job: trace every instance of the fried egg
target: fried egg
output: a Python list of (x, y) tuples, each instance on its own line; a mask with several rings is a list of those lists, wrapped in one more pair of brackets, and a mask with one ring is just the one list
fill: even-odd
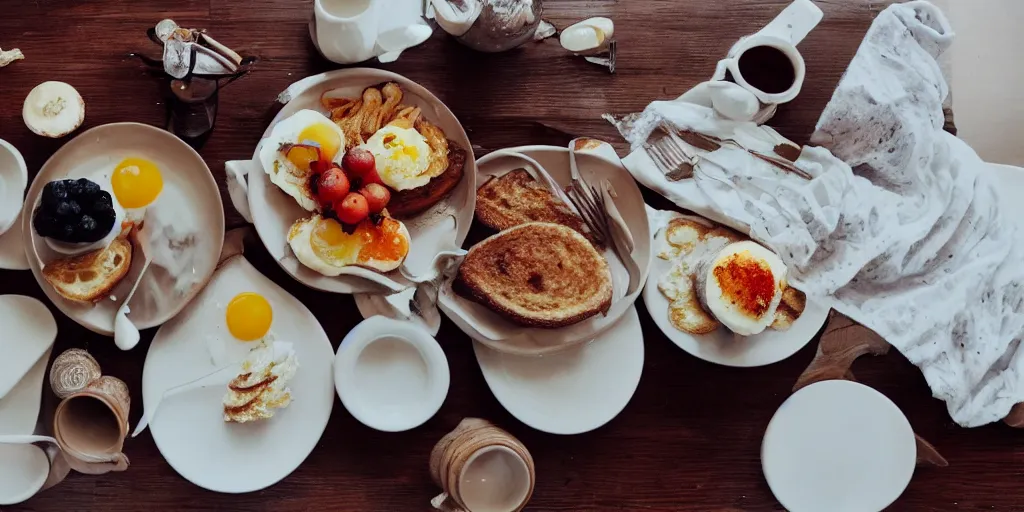
[(260, 294), (252, 292), (247, 292), (236, 295), (227, 306), (225, 312), (226, 326), (233, 337), (245, 342), (261, 340), (269, 333), (273, 319), (273, 310), (268, 300)]
[(137, 210), (147, 207), (156, 201), (163, 188), (163, 181), (161, 172), (156, 164), (146, 159), (135, 157), (129, 157), (120, 162), (114, 169), (110, 177), (110, 182), (114, 197), (121, 206), (127, 210)]
[(374, 155), (378, 174), (385, 185), (397, 191), (408, 190), (426, 185), (432, 177), (427, 172), (430, 165), (431, 151), (425, 137), (413, 128), (405, 128), (394, 125), (386, 125), (379, 130), (362, 146)]
[(746, 336), (757, 334), (772, 324), (786, 284), (787, 268), (781, 259), (770, 250), (752, 241), (744, 241), (729, 244), (717, 251), (708, 253), (696, 266), (697, 291), (701, 304), (720, 322), (735, 333)]
[[(260, 163), (272, 182), (297, 201), (299, 205), (308, 211), (318, 211), (318, 203), (312, 191), (310, 162), (320, 159), (331, 161), (339, 164), (344, 156), (345, 138), (344, 132), (331, 119), (316, 111), (307, 109), (301, 110), (277, 123), (268, 136), (261, 141), (259, 152)], [(312, 146), (319, 148), (319, 152), (310, 149), (304, 146)]]
[(410, 235), (404, 223), (385, 216), (379, 225), (368, 219), (361, 222), (352, 234), (345, 233), (339, 222), (315, 215), (310, 218), (297, 221), (290, 230), (288, 236), (289, 244), (297, 259), (304, 265), (326, 276), (332, 277), (339, 275), (344, 267), (354, 265), (382, 272), (394, 270), (402, 264), (409, 251)]

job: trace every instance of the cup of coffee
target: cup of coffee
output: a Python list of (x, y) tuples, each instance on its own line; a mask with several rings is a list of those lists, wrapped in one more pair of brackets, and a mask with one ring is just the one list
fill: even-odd
[(76, 471), (87, 474), (102, 474), (113, 471), (125, 471), (130, 461), (121, 451), (128, 432), (128, 419), (130, 407), (130, 397), (127, 385), (119, 379), (109, 376), (102, 376), (98, 363), (86, 352), (80, 349), (69, 349), (56, 358), (50, 370), (50, 380), (53, 391), (62, 399), (55, 412), (53, 426), (54, 437), (69, 466)]
[(379, 29), (379, 15), (381, 0), (314, 0), (314, 13), (311, 32), (314, 44), (325, 58), (340, 64), (352, 64), (367, 60), (375, 56)]
[(800, 93), (806, 70), (804, 60), (796, 46), (822, 20), (823, 12), (809, 0), (795, 0), (771, 22), (757, 33), (740, 39), (730, 50), (727, 58), (719, 62), (714, 80), (731, 80), (751, 93), (764, 105), (775, 105), (791, 101)]
[(535, 479), (535, 471), (532, 457), (523, 444), (509, 433), (482, 419), (467, 418), (436, 444), (431, 454), (430, 467), (432, 478), (445, 492), (432, 502), (436, 509), (448, 511), (487, 512), (518, 512), (524, 508), (533, 492)]

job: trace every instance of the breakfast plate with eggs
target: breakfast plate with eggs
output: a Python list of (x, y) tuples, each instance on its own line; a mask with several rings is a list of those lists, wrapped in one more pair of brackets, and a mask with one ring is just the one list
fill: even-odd
[[(143, 397), (149, 427), (157, 447), (174, 470), (198, 486), (218, 492), (239, 493), (255, 491), (272, 485), (292, 473), (316, 447), (327, 425), (335, 400), (332, 345), (316, 317), (298, 300), (263, 275), (240, 254), (225, 260), (199, 295), (180, 314), (159, 329), (147, 353), (142, 379)], [(201, 383), (176, 393), (183, 385)]]
[(681, 348), (699, 358), (725, 366), (748, 367), (768, 365), (788, 358), (814, 338), (826, 322), (830, 308), (810, 299), (787, 283), (787, 267), (775, 253), (738, 232), (701, 217), (671, 212), (656, 212), (663, 215), (664, 223), (655, 231), (650, 280), (643, 292), (644, 300), (654, 321), (666, 336)]
[(138, 275), (143, 258), (133, 258), (138, 230), (144, 230), (151, 264), (131, 302), (131, 319), (140, 330), (157, 326), (176, 315), (199, 291), (213, 273), (224, 240), (224, 215), (219, 189), (204, 161), (192, 148), (168, 132), (140, 123), (115, 123), (96, 127), (79, 135), (51, 156), (31, 183), (22, 214), (23, 241), (32, 272), (51, 301), (67, 315), (93, 332), (113, 336), (115, 314), (134, 283), (125, 277)]
[(247, 205), (258, 233), (270, 253), (288, 273), (309, 287), (339, 293), (377, 292), (383, 289), (399, 290), (413, 282), (432, 278), (438, 255), (461, 244), (469, 229), (473, 213), (476, 169), (470, 143), (459, 121), (438, 99), (421, 86), (397, 74), (374, 69), (346, 69), (309, 77), (294, 84), (278, 98), (284, 105), (264, 134), (250, 165), (247, 187)]

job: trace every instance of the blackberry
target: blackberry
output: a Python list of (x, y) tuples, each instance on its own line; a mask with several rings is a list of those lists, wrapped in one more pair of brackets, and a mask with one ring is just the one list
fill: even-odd
[(108, 211), (108, 210), (113, 213), (112, 199), (109, 193), (104, 191), (100, 191), (93, 203), (92, 210), (93, 213), (98, 213)]
[(95, 194), (101, 191), (99, 185), (85, 178), (81, 178), (76, 183), (82, 187), (82, 195), (90, 196)]
[(91, 216), (86, 214), (81, 217), (78, 228), (81, 232), (82, 236), (91, 238), (91, 237), (95, 236), (97, 228), (97, 221)]
[(54, 212), (58, 217), (69, 217), (73, 214), (73, 210), (70, 201), (65, 200), (60, 202), (57, 206)]
[(38, 234), (45, 237), (52, 237), (58, 234), (60, 226), (56, 218), (41, 208), (36, 210), (33, 220), (33, 225)]

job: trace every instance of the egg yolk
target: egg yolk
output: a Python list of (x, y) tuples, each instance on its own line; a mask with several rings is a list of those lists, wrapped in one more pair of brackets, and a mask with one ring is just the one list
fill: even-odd
[(236, 338), (242, 341), (255, 341), (263, 338), (269, 331), (272, 323), (273, 313), (270, 303), (263, 296), (256, 293), (246, 292), (238, 295), (231, 300), (226, 309), (226, 321), (229, 332)]
[(318, 123), (309, 126), (302, 130), (298, 136), (298, 143), (305, 144), (311, 143), (319, 146), (322, 159), (332, 162), (340, 149), (342, 141), (335, 128), (322, 123)]
[(401, 151), (392, 151), (390, 158), (396, 161), (406, 159), (410, 159), (414, 160), (419, 158), (419, 153), (416, 147), (404, 145), (395, 135), (388, 135), (383, 140), (384, 148), (388, 150), (393, 150), (397, 148), (401, 148)]
[(731, 256), (724, 262), (714, 267), (713, 274), (718, 281), (722, 291), (723, 299), (729, 301), (755, 318), (759, 318), (766, 313), (774, 297), (776, 290), (775, 278), (768, 264), (745, 251)]
[(404, 257), (409, 251), (408, 241), (400, 232), (401, 223), (389, 218), (384, 218), (379, 226), (368, 219), (360, 223), (352, 234), (345, 233), (340, 224), (332, 219), (325, 219), (319, 222), (312, 233), (312, 246), (317, 255), (337, 266), (341, 266), (357, 263), (364, 263), (371, 260), (384, 261), (395, 261)]
[(122, 207), (130, 209), (146, 207), (156, 200), (163, 188), (163, 182), (160, 170), (153, 162), (140, 158), (132, 157), (125, 159), (116, 166), (111, 177), (111, 184), (115, 197)]

